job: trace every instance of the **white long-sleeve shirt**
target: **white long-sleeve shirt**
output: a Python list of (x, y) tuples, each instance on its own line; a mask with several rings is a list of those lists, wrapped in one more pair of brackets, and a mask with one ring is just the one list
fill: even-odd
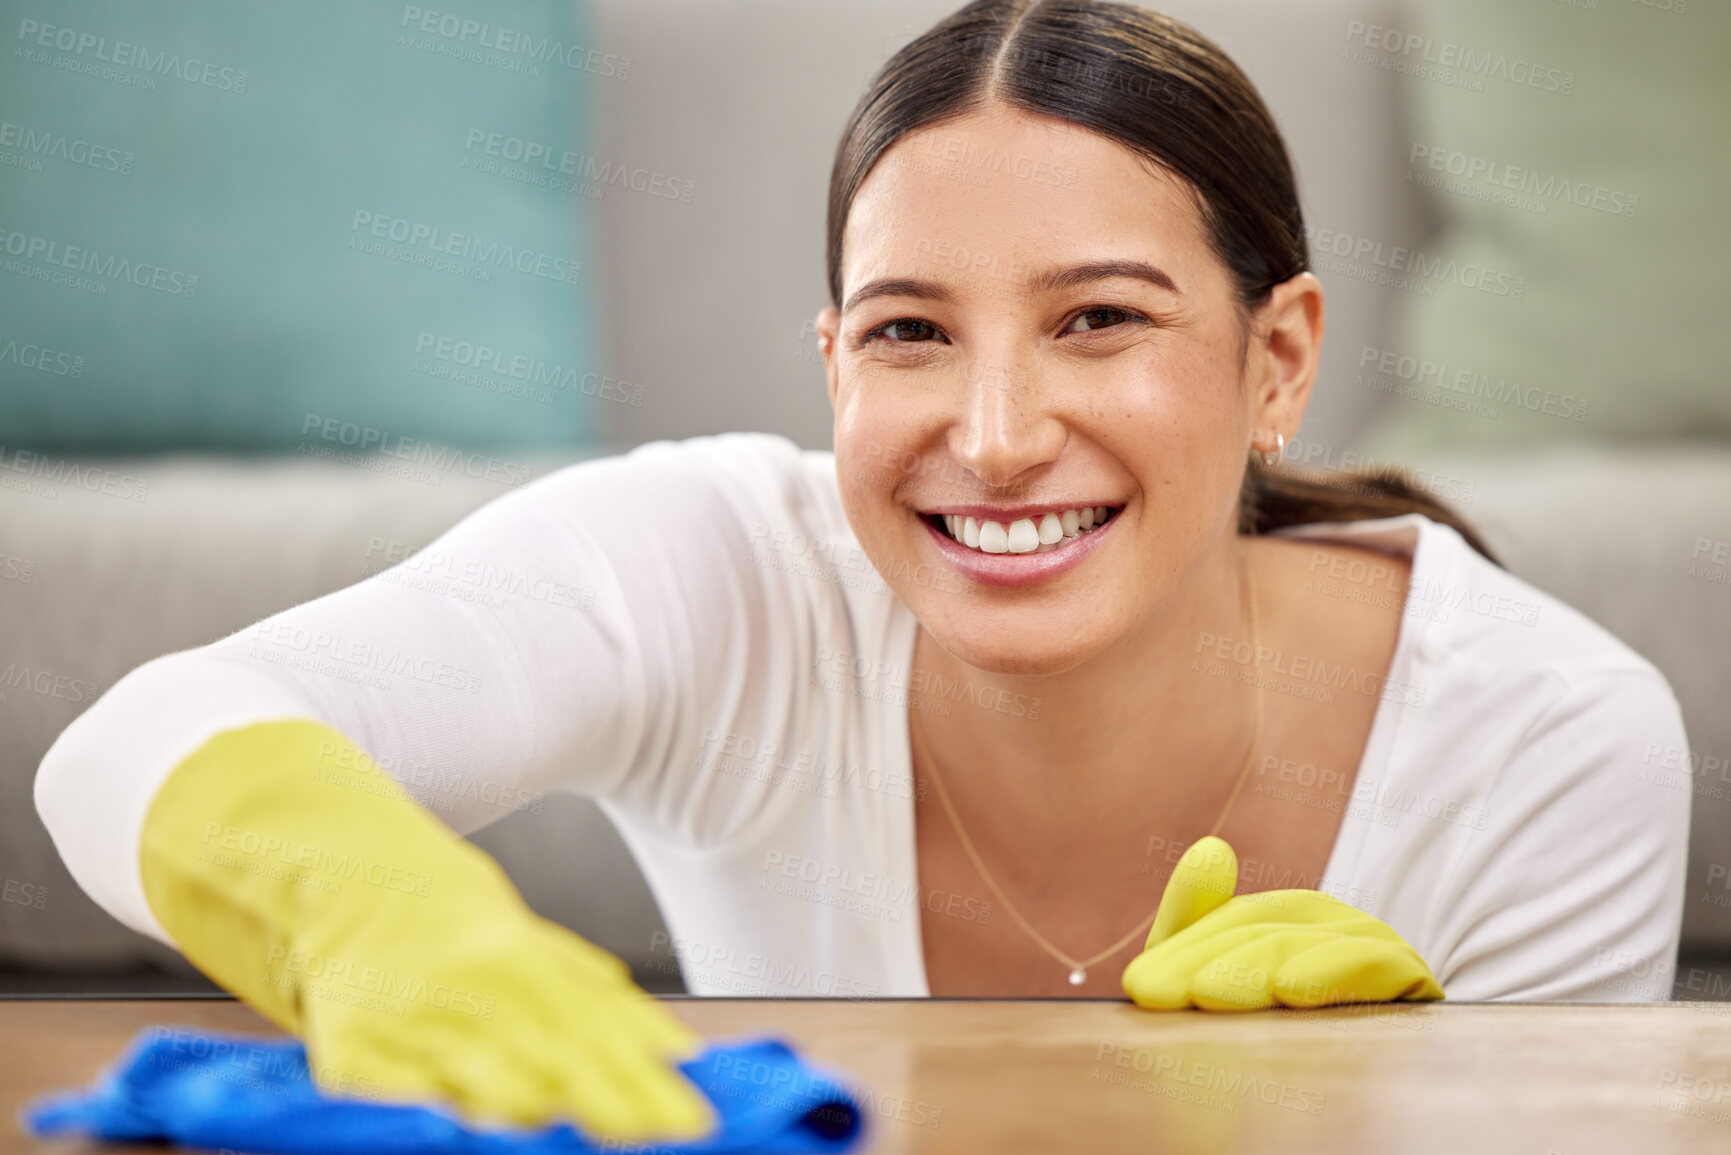
[[(122, 923), (168, 943), (145, 899), (138, 864), (141, 824), (154, 793), (175, 765), (217, 732), (269, 718), (314, 717), (344, 732), (456, 830), (467, 833), (548, 790), (592, 795), (619, 829), (660, 903), (690, 991), (701, 994), (926, 996), (916, 866), (907, 709), (979, 708), (1027, 714), (1039, 701), (978, 681), (938, 684), (911, 667), (917, 622), (861, 553), (839, 501), (832, 456), (762, 433), (649, 443), (625, 455), (572, 465), (489, 503), (402, 564), (201, 648), (164, 656), (135, 669), (67, 728), (42, 761), (36, 803), (75, 879)], [(1687, 745), (1677, 702), (1657, 669), (1581, 614), (1484, 560), (1448, 526), (1414, 515), (1284, 530), (1407, 556), (1413, 563), (1405, 616), (1357, 778), (1349, 793), (1318, 784), (1305, 768), (1264, 761), (1251, 788), (1347, 812), (1318, 888), (1382, 918), (1419, 951), (1452, 999), (1644, 1000), (1668, 997), (1682, 908), (1690, 793), (1662, 768), (1679, 765)], [(1269, 673), (1325, 691), (1323, 667)], [(334, 779), (364, 790), (380, 786), (359, 773)], [(1346, 581), (1333, 593), (1365, 597), (1368, 585)], [(958, 917), (987, 917), (968, 897)]]

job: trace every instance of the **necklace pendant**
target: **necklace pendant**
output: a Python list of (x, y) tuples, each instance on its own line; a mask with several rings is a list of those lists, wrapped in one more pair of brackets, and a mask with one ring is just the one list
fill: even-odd
[(1068, 979), (1071, 985), (1080, 985), (1085, 982), (1087, 976), (1084, 968), (1080, 966), (1076, 966), (1069, 974)]

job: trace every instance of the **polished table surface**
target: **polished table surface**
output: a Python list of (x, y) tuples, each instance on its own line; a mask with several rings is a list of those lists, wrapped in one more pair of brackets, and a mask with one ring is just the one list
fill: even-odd
[[(1458, 1153), (1731, 1152), (1731, 1005), (1690, 1003), (1629, 1006), (1442, 1004), (1227, 1015), (1148, 1013), (1125, 1002), (1083, 1001), (700, 999), (669, 999), (673, 1012), (713, 1041), (774, 1034), (794, 1042), (807, 1059), (864, 1087), (868, 1131), (859, 1151), (1016, 1153), (1179, 1152)], [(0, 1001), (0, 1105), (13, 1121), (23, 1103), (44, 1091), (87, 1084), (139, 1029), (152, 1023), (275, 1034), (247, 1008), (228, 1000)], [(84, 1143), (36, 1143), (12, 1123), (0, 1132), (0, 1153), (96, 1151)]]

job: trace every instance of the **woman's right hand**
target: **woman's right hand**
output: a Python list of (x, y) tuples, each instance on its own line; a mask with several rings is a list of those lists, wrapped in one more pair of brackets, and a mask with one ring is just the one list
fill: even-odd
[(674, 1064), (696, 1055), (702, 1040), (633, 982), (623, 961), (531, 911), (499, 864), (416, 802), (341, 733), (313, 719), (259, 722), (217, 734), (175, 767), (153, 798), (141, 835), (141, 876), (150, 906), (183, 955), (282, 1029), (304, 1039), (313, 1080), (328, 1094), (402, 1101), (443, 1101), (479, 1122), (535, 1126), (569, 1120), (592, 1136), (637, 1142), (702, 1137), (717, 1124), (712, 1106)]
[(703, 1040), (633, 982), (622, 960), (523, 908), (434, 929), (426, 924), (359, 935), (345, 958), (281, 957), (276, 979), (299, 994), (311, 1075), (329, 1093), (402, 1101), (443, 1100), (479, 1122), (534, 1126), (570, 1119), (587, 1133), (623, 1140), (696, 1139), (710, 1133), (717, 1121), (709, 1103), (673, 1064), (696, 1055)]

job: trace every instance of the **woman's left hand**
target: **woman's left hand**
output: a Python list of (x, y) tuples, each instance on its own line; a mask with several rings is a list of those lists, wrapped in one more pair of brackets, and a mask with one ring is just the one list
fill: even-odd
[(1280, 890), (1235, 896), (1238, 860), (1228, 843), (1208, 835), (1186, 850), (1166, 888), (1143, 952), (1130, 962), (1122, 976), (1123, 989), (1138, 1006), (1153, 1010), (1197, 1009), (1220, 1011), (1258, 1010), (1280, 1005), (1309, 1008), (1344, 1003), (1443, 999), (1443, 991), (1423, 958), (1388, 925), (1326, 894), (1312, 890)]

